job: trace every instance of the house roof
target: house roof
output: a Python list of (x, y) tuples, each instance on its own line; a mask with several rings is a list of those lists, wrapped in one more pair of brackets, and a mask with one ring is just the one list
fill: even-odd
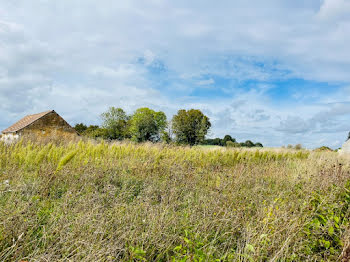
[(26, 116), (17, 122), (1, 132), (4, 133), (13, 133), (18, 131), (26, 127), (34, 122), (39, 119), (51, 112), (54, 112), (54, 110), (50, 110), (44, 112)]

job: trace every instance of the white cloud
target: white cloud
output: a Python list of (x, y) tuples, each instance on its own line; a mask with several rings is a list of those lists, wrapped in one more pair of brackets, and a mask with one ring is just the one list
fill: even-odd
[(92, 73), (99, 76), (107, 77), (111, 77), (115, 78), (120, 79), (120, 78), (125, 79), (136, 77), (137, 77), (144, 72), (139, 72), (133, 65), (129, 64), (121, 64), (114, 68), (103, 66), (96, 66), (96, 67), (92, 69)]
[(337, 19), (341, 18), (350, 19), (350, 1), (348, 0), (324, 0), (320, 8), (319, 14), (318, 14), (320, 18), (325, 19)]
[(197, 82), (197, 85), (204, 86), (209, 86), (215, 83), (215, 80), (211, 78), (207, 79), (204, 79)]

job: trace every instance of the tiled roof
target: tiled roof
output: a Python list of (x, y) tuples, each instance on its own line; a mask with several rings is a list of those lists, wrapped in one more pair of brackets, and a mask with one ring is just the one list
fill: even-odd
[(42, 117), (51, 112), (53, 112), (53, 110), (49, 110), (51, 111), (46, 111), (41, 113), (30, 115), (28, 115), (23, 118), (11, 126), (6, 129), (1, 132), (3, 133), (11, 133), (16, 132), (26, 127)]

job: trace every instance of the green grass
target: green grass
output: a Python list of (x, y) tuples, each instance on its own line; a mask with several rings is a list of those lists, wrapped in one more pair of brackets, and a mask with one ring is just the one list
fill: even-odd
[(43, 145), (21, 142), (15, 145), (7, 146), (0, 144), (0, 261), (242, 261), (337, 261), (347, 246), (349, 235), (350, 177), (348, 160), (341, 158), (335, 152), (320, 152), (256, 149), (237, 149), (207, 150), (200, 147), (182, 147), (146, 144), (97, 144), (86, 142), (64, 145), (47, 144)]

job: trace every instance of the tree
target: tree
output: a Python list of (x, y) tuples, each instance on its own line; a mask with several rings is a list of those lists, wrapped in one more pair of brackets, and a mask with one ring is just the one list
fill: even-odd
[(200, 110), (192, 109), (187, 111), (185, 110), (179, 110), (177, 114), (173, 118), (172, 122), (172, 126), (173, 132), (178, 143), (193, 145), (198, 144), (204, 141), (205, 136), (211, 126), (211, 124), (208, 117), (203, 114)]
[(87, 127), (85, 124), (81, 123), (77, 124), (74, 126), (74, 128), (78, 133), (79, 134), (81, 135), (86, 131)]
[(162, 133), (161, 136), (161, 140), (164, 142), (168, 143), (172, 142), (173, 134), (172, 126), (172, 122), (170, 121), (169, 120), (166, 124), (166, 128), (165, 129)]
[(297, 146), (296, 144), (294, 148), (297, 150), (301, 150), (302, 149), (302, 145), (301, 144), (297, 144)]
[(255, 145), (252, 141), (248, 140), (245, 142), (245, 146), (248, 147), (254, 147)]
[(227, 142), (230, 141), (234, 143), (235, 142), (237, 141), (229, 135), (225, 135), (222, 141), (222, 146), (228, 145), (227, 144)]
[(213, 145), (216, 145), (221, 146), (222, 144), (222, 139), (220, 138), (217, 138), (213, 139)]
[(160, 140), (162, 132), (163, 133), (167, 125), (166, 117), (165, 113), (160, 111), (158, 112), (148, 108), (138, 108), (132, 116), (130, 120), (130, 134), (133, 140), (138, 142), (149, 141), (155, 142)]
[(238, 147), (241, 145), (239, 143), (228, 140), (226, 143), (226, 146), (229, 147)]
[(350, 140), (350, 133), (349, 131), (347, 140)]
[(101, 128), (97, 125), (91, 125), (86, 128), (86, 129), (83, 133), (83, 135), (88, 137), (95, 138), (99, 138), (97, 137), (103, 138), (107, 138), (107, 130), (103, 128)]
[(162, 131), (161, 134), (160, 138), (161, 140), (162, 141), (168, 144), (172, 141), (170, 134), (168, 131)]
[(263, 144), (259, 142), (257, 142), (256, 144), (255, 142), (255, 147), (263, 147)]
[(125, 138), (127, 135), (127, 125), (129, 118), (122, 108), (120, 108), (110, 107), (107, 112), (101, 114), (102, 122), (103, 120), (102, 127), (106, 130), (106, 134), (108, 139), (116, 139), (120, 140)]

